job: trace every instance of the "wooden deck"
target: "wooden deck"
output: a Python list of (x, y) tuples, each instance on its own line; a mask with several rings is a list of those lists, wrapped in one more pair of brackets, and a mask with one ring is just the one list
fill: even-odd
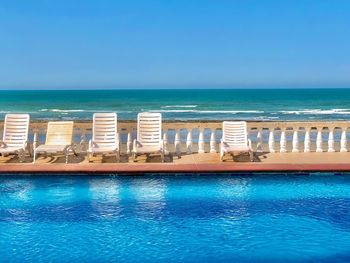
[(350, 153), (343, 153), (337, 152), (333, 153), (261, 153), (256, 155), (255, 162), (249, 162), (248, 156), (241, 156), (235, 157), (235, 162), (228, 156), (226, 162), (219, 162), (219, 154), (210, 154), (212, 153), (183, 155), (181, 158), (173, 157), (167, 157), (165, 163), (160, 163), (159, 157), (155, 156), (140, 158), (138, 162), (134, 163), (128, 160), (127, 156), (122, 156), (121, 163), (115, 163), (113, 156), (108, 156), (104, 158), (96, 157), (92, 163), (88, 163), (84, 156), (70, 156), (70, 164), (64, 164), (64, 157), (39, 157), (37, 164), (33, 165), (28, 157), (26, 163), (19, 163), (17, 158), (11, 157), (0, 157), (0, 173), (54, 173), (58, 174), (63, 173), (86, 173), (93, 174), (98, 173), (121, 174), (165, 173), (236, 173), (259, 172), (311, 172), (315, 171), (326, 172), (350, 172)]

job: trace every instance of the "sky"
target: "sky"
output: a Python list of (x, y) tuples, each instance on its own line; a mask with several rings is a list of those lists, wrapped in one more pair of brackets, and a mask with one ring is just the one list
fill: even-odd
[(346, 0), (200, 0), (124, 0), (62, 0), (58, 1), (42, 0), (0, 0), (0, 89), (53, 88), (115, 88), (156, 87), (273, 87), (350, 86), (350, 1)]

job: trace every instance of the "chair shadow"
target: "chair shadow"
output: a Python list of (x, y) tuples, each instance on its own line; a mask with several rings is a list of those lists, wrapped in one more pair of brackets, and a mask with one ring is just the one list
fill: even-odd
[[(249, 154), (241, 154), (232, 156), (228, 154), (224, 156), (224, 162), (251, 162)], [(253, 158), (253, 162), (261, 162), (261, 159), (267, 158), (266, 157), (267, 152), (254, 152)]]

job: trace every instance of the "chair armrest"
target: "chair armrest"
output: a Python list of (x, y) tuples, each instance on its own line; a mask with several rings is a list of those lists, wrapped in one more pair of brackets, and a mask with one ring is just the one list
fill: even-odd
[(1, 141), (0, 142), (0, 148), (4, 148), (8, 146), (7, 145), (5, 142)]
[(68, 151), (73, 151), (75, 154), (75, 150), (76, 144), (73, 144), (73, 143), (69, 145), (66, 145), (63, 151), (65, 152)]

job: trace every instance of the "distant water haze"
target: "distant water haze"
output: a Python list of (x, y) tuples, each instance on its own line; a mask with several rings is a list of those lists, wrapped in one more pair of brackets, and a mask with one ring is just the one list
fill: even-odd
[(350, 120), (350, 89), (170, 89), (150, 89), (148, 90), (27, 90), (23, 91), (15, 90), (0, 91), (0, 118), (3, 119), (6, 113), (17, 112), (25, 112), (30, 113), (32, 119), (43, 120), (55, 119), (70, 120), (90, 120), (94, 112), (114, 111), (118, 113), (118, 118), (122, 120), (135, 120), (138, 112), (147, 111), (161, 112), (164, 119), (171, 120), (275, 120)]

